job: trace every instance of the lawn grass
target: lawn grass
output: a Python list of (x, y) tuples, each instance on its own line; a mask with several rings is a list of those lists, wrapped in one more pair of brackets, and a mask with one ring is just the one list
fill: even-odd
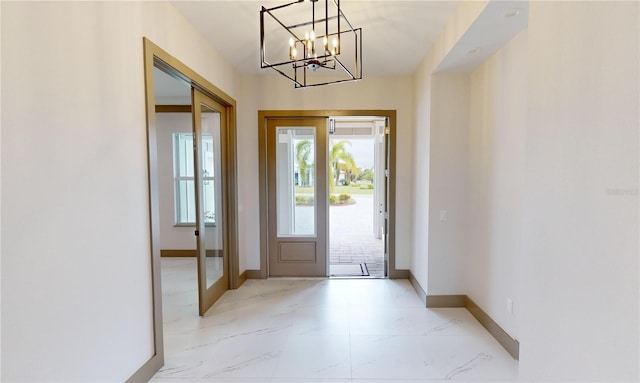
[[(373, 194), (374, 190), (372, 189), (362, 189), (358, 186), (354, 186), (348, 185), (350, 186), (334, 186), (334, 191), (330, 194), (340, 195), (338, 194), (361, 195), (369, 195)], [(295, 190), (296, 193), (313, 193), (313, 187), (296, 187)]]

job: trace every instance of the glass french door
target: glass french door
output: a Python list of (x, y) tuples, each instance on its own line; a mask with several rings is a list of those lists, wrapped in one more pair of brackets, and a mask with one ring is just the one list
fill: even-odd
[(223, 184), (227, 178), (225, 173), (227, 124), (226, 108), (196, 89), (192, 87), (195, 185), (196, 217), (196, 227), (195, 232), (197, 247), (198, 286), (199, 296), (199, 314), (202, 316), (228, 288), (228, 235), (226, 231), (227, 215), (225, 208), (227, 204), (227, 198)]
[(327, 118), (310, 118), (274, 119), (268, 118), (267, 123), (267, 163), (269, 270), (269, 276), (314, 276), (323, 277), (327, 275), (327, 124)]

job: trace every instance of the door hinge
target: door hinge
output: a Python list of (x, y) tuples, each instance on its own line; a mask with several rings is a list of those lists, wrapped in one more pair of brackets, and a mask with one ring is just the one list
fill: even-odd
[(385, 177), (387, 177), (388, 179), (389, 175), (389, 170), (387, 169), (385, 169), (385, 173), (384, 171), (385, 175)]
[(389, 213), (387, 212), (384, 213), (385, 219), (389, 219)]

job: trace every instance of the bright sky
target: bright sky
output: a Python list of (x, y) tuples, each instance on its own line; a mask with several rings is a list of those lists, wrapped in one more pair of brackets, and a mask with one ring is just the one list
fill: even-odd
[[(350, 147), (347, 145), (355, 160), (358, 167), (363, 169), (372, 168), (374, 167), (374, 138), (349, 138), (348, 141), (352, 142)], [(334, 141), (333, 137), (331, 140)]]

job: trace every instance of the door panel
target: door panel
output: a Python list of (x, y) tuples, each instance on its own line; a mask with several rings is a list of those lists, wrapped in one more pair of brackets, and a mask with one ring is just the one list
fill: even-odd
[(228, 259), (226, 226), (227, 220), (227, 213), (224, 208), (227, 204), (223, 186), (226, 179), (225, 164), (226, 156), (224, 143), (226, 138), (227, 126), (226, 111), (225, 107), (193, 88), (193, 96), (194, 157), (196, 204), (196, 229), (198, 264), (199, 312), (201, 317), (228, 288)]
[(327, 276), (326, 249), (327, 214), (326, 159), (326, 118), (305, 118), (303, 119), (267, 119), (267, 156), (269, 251), (269, 276)]

